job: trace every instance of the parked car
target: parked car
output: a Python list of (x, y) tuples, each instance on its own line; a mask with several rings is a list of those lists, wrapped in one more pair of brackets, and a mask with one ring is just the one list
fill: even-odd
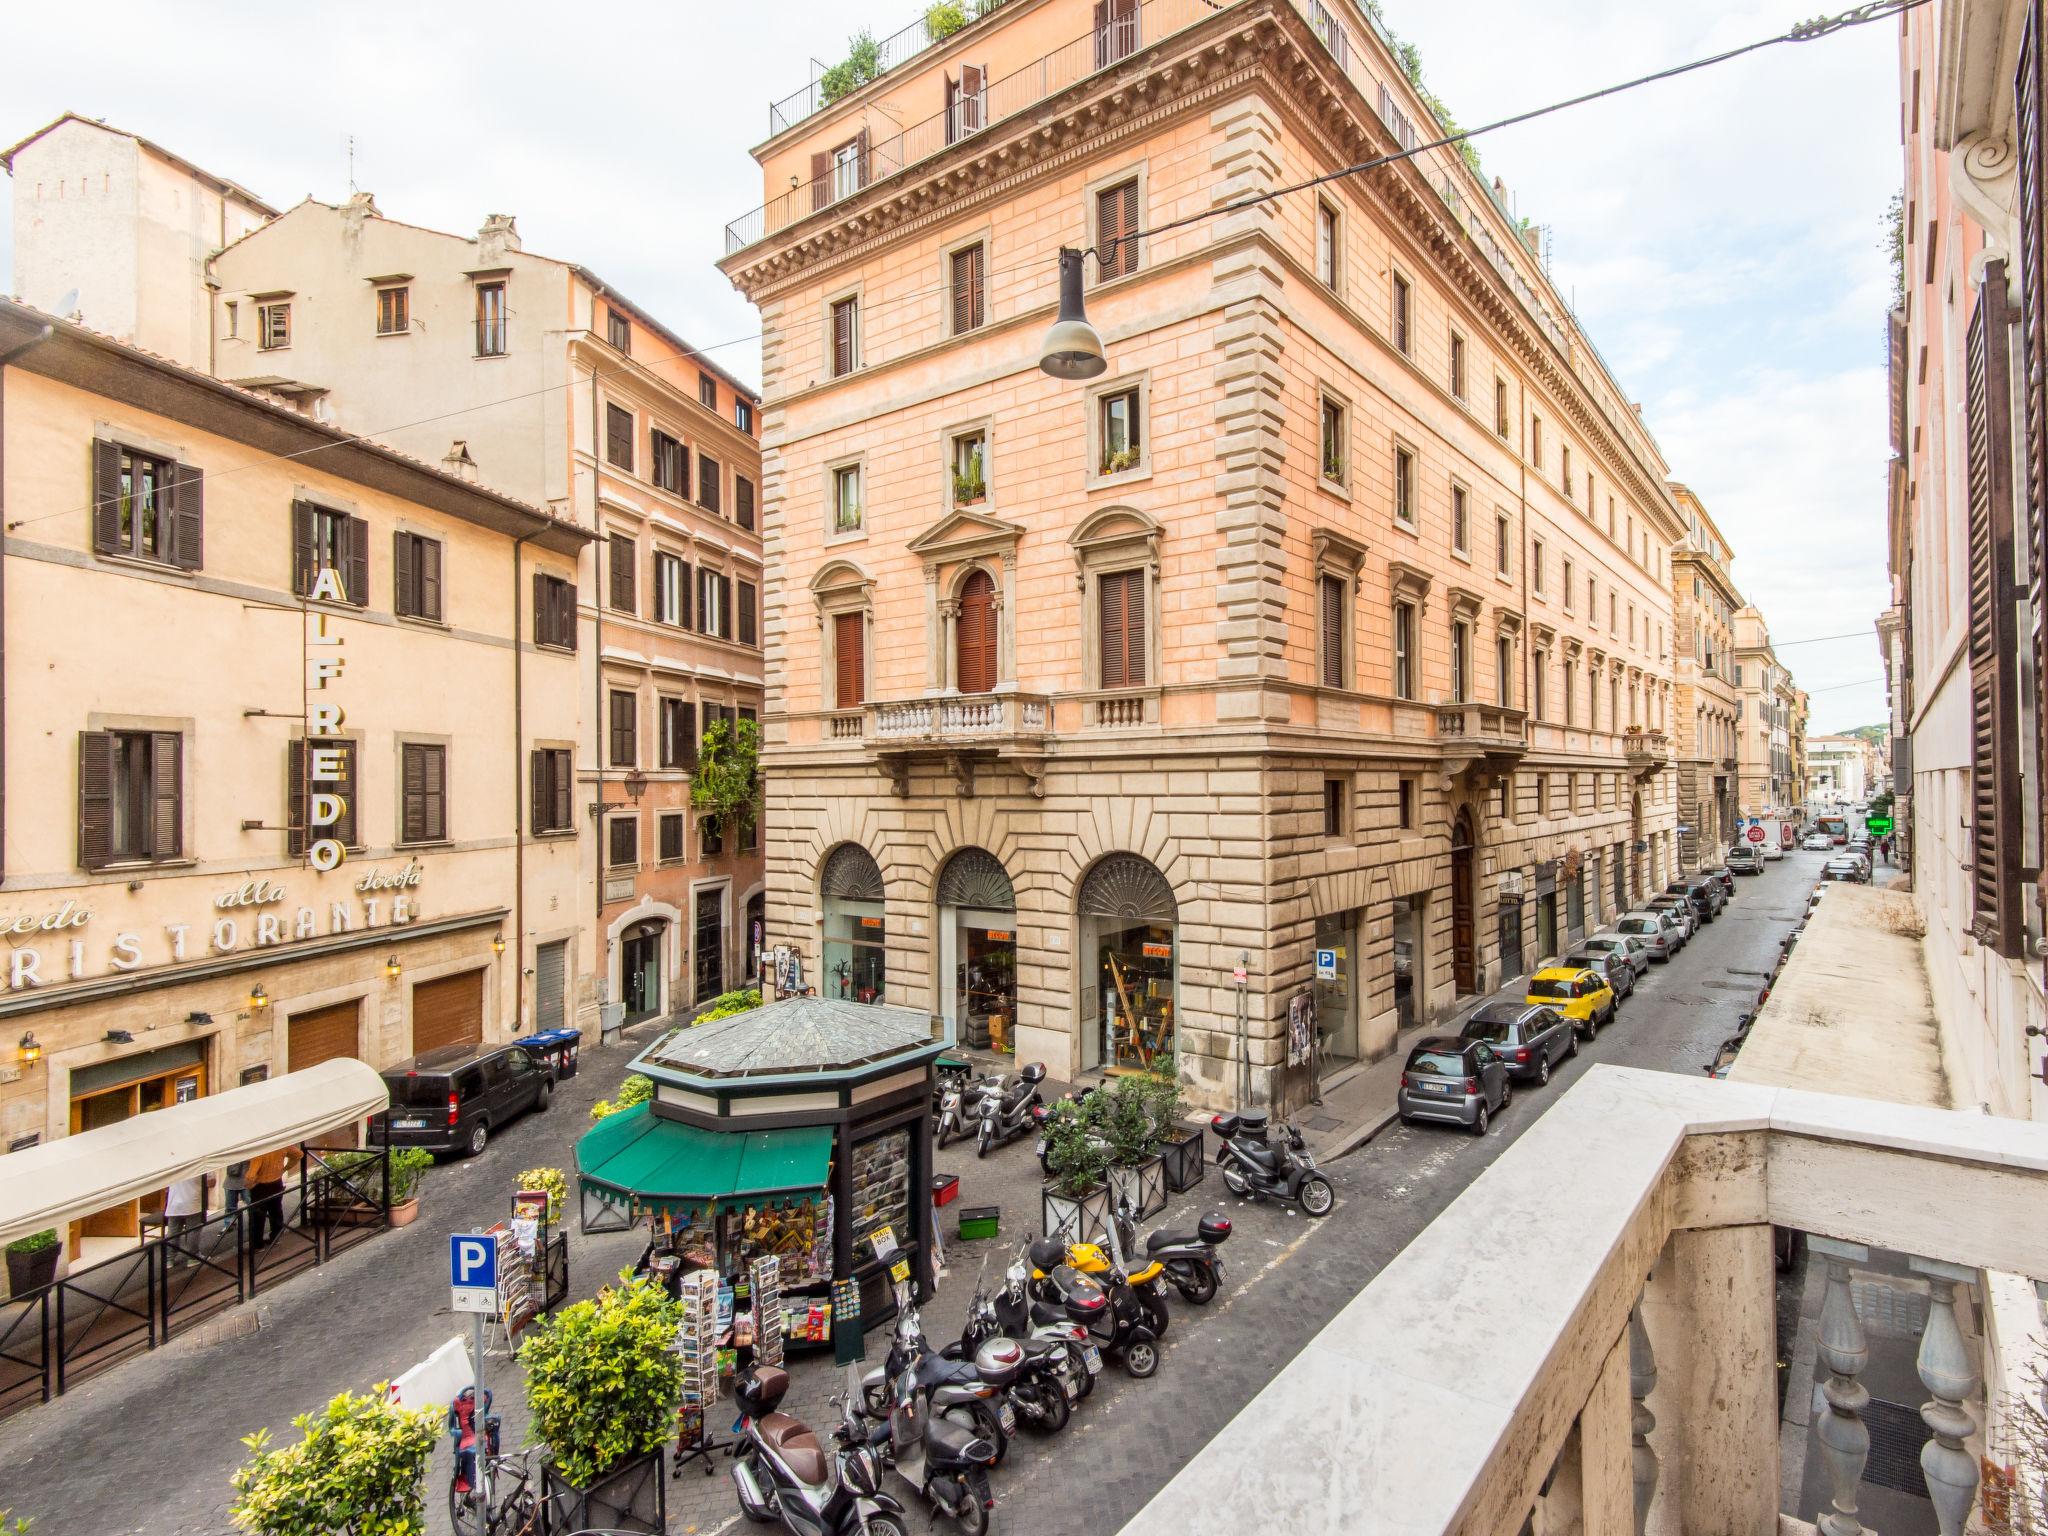
[(1578, 1035), (1563, 1014), (1548, 1006), (1534, 1007), (1505, 1000), (1494, 1000), (1483, 1005), (1463, 1024), (1461, 1039), (1486, 1043), (1499, 1056), (1511, 1075), (1546, 1085), (1555, 1066), (1578, 1052)]
[(1422, 1039), (1412, 1050), (1401, 1075), (1396, 1108), (1404, 1125), (1420, 1120), (1461, 1125), (1483, 1136), (1493, 1113), (1507, 1109), (1512, 1097), (1512, 1077), (1495, 1049), (1482, 1041), (1440, 1036)]
[(1817, 831), (1806, 835), (1801, 844), (1803, 851), (1817, 851), (1826, 852), (1832, 849), (1833, 841), (1826, 833)]
[(1598, 973), (1606, 982), (1618, 1001), (1631, 995), (1635, 987), (1636, 972), (1626, 953), (1618, 949), (1592, 948), (1593, 941), (1589, 939), (1567, 952), (1560, 960), (1560, 968), (1578, 968)]
[(1683, 899), (1690, 903), (1700, 924), (1704, 925), (1714, 920), (1725, 903), (1725, 893), (1719, 889), (1719, 883), (1701, 876), (1674, 880), (1665, 889), (1665, 895)]
[(369, 1143), (475, 1155), (483, 1151), (491, 1134), (528, 1110), (544, 1111), (550, 1106), (555, 1074), (520, 1045), (480, 1045), (438, 1047), (382, 1071), (390, 1096), (390, 1108), (370, 1117)]
[(1645, 909), (1627, 912), (1617, 919), (1614, 926), (1617, 933), (1638, 940), (1644, 945), (1647, 956), (1653, 962), (1666, 962), (1685, 945), (1689, 936), (1675, 915), (1665, 911)]
[(1782, 843), (1774, 839), (1765, 841), (1760, 847), (1762, 858), (1767, 862), (1781, 861), (1784, 857), (1786, 849)]
[(1697, 907), (1688, 895), (1667, 895), (1661, 894), (1650, 898), (1641, 904), (1642, 909), (1667, 912), (1681, 925), (1687, 942), (1696, 933), (1702, 921)]
[(1529, 980), (1526, 1000), (1529, 1004), (1553, 1007), (1565, 1014), (1579, 1032), (1591, 1038), (1599, 1026), (1612, 1020), (1617, 1007), (1614, 993), (1602, 974), (1582, 968), (1558, 965), (1540, 970)]
[(1726, 867), (1735, 875), (1762, 875), (1764, 856), (1761, 846), (1743, 844), (1730, 847), (1726, 859)]
[(1868, 883), (1870, 877), (1868, 869), (1856, 858), (1844, 856), (1836, 856), (1826, 861), (1820, 878), (1822, 882), (1859, 883)]
[(1734, 872), (1724, 860), (1718, 864), (1702, 867), (1700, 873), (1701, 877), (1719, 888), (1721, 907), (1734, 898), (1736, 888)]

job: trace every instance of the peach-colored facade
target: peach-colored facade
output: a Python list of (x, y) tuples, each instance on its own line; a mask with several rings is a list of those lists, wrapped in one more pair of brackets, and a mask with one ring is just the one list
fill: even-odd
[(1734, 837), (1740, 797), (1739, 692), (1735, 677), (1735, 615), (1745, 604), (1729, 573), (1734, 554), (1698, 497), (1685, 485), (1673, 483), (1670, 489), (1686, 525), (1686, 536), (1674, 549), (1671, 564), (1675, 698), (1674, 716), (1680, 827), (1681, 855), (1687, 869), (1717, 861)]
[[(1527, 970), (1672, 868), (1675, 801), (1660, 742), (1670, 719), (1670, 548), (1682, 532), (1655, 446), (1489, 193), (1448, 154), (1141, 239), (1134, 271), (1088, 270), (1088, 314), (1107, 344), (1108, 372), (1084, 384), (1054, 381), (1037, 368), (1062, 246), (1100, 248), (1127, 195), (1141, 230), (1321, 173), (1391, 145), (1379, 89), (1413, 122), (1425, 112), (1364, 17), (1251, 0), (1225, 7), (1155, 0), (1100, 34), (1084, 0), (1017, 0), (756, 151), (771, 198), (850, 141), (858, 147), (823, 190), (735, 223), (725, 270), (763, 311), (771, 762), (768, 928), (834, 996), (863, 973), (840, 970), (849, 915), (886, 937), (883, 996), (973, 1022), (974, 948), (1006, 935), (1017, 986), (1002, 1012), (1020, 1053), (1064, 1074), (1120, 1064), (1134, 1019), (1153, 1065), (1165, 1038), (1195, 1093), (1299, 1103), (1309, 1075), (1287, 1035), (1297, 997), (1314, 997), (1327, 1070), (1390, 1050), (1397, 1026)], [(971, 65), (987, 79), (985, 108), (933, 145), (889, 125), (930, 119)], [(1011, 905), (968, 916), (949, 861), (966, 849), (1000, 864)], [(979, 245), (981, 298), (955, 302), (956, 254)], [(1114, 966), (1136, 921), (1150, 936)]]

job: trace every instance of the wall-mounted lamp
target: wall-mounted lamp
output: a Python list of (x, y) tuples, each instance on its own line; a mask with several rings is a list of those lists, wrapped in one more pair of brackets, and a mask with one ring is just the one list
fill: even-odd
[(250, 1007), (254, 1010), (261, 1011), (269, 1006), (270, 999), (262, 983), (259, 981), (253, 985), (249, 1000)]
[(398, 955), (394, 954), (387, 959), (384, 967), (387, 978), (394, 981), (398, 979), (402, 972), (402, 964)]
[(494, 954), (502, 956), (506, 948), (506, 941), (500, 932), (493, 937), (492, 944)]
[(24, 1068), (33, 1066), (42, 1056), (42, 1046), (36, 1041), (32, 1032), (25, 1032), (20, 1039), (18, 1050), (18, 1060)]

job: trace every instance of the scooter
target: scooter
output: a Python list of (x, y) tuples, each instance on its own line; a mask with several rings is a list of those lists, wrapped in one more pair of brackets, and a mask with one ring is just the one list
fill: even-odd
[[(1232, 1222), (1218, 1213), (1203, 1215), (1195, 1232), (1154, 1231), (1145, 1238), (1143, 1250), (1146, 1259), (1163, 1265), (1166, 1278), (1188, 1302), (1203, 1306), (1213, 1299), (1220, 1286), (1222, 1267), (1219, 1246), (1231, 1236)], [(1136, 1236), (1127, 1203), (1120, 1201), (1115, 1216), (1119, 1244), (1127, 1255), (1136, 1251)]]
[(1016, 1083), (1004, 1091), (999, 1098), (983, 1098), (977, 1140), (977, 1157), (983, 1157), (1036, 1125), (1032, 1110), (1043, 1105), (1037, 1086), (1046, 1076), (1043, 1063), (1031, 1063), (1021, 1069)]
[(972, 1084), (963, 1077), (953, 1077), (942, 1083), (937, 1096), (935, 1134), (937, 1148), (944, 1148), (955, 1135), (965, 1134), (970, 1121), (978, 1118), (981, 1096), (1000, 1083), (1001, 1078), (985, 1078)]
[(1152, 1315), (1137, 1295), (1114, 1271), (1100, 1277), (1084, 1275), (1066, 1263), (1067, 1247), (1056, 1239), (1035, 1241), (1029, 1248), (1035, 1296), (1054, 1305), (1063, 1307), (1079, 1321), (1085, 1317), (1090, 1332), (1110, 1354), (1120, 1357), (1128, 1373), (1137, 1380), (1151, 1377), (1159, 1367), (1158, 1334), (1152, 1325)]
[[(1066, 1264), (1106, 1287), (1115, 1306), (1119, 1287), (1129, 1290), (1136, 1298), (1156, 1336), (1163, 1337), (1171, 1322), (1161, 1285), (1163, 1265), (1149, 1260), (1139, 1261), (1132, 1257), (1115, 1223), (1108, 1234), (1108, 1248), (1089, 1242), (1070, 1243), (1066, 1250)], [(1121, 1201), (1127, 1225), (1129, 1217), (1127, 1203)]]
[(898, 1378), (878, 1424), (872, 1429), (847, 1405), (838, 1434), (843, 1443), (869, 1448), (911, 1485), (934, 1510), (958, 1522), (966, 1536), (985, 1536), (992, 1524), (995, 1501), (988, 1474), (998, 1457), (991, 1441), (938, 1415), (920, 1397), (909, 1372)]
[[(1066, 1338), (1035, 1337), (1028, 1326), (1016, 1334), (1004, 1327), (994, 1301), (985, 1288), (986, 1259), (970, 1304), (961, 1339), (941, 1350), (944, 1358), (957, 1360), (975, 1356), (990, 1340), (1005, 1339), (1022, 1350), (1022, 1365), (1007, 1391), (1021, 1424), (1042, 1434), (1056, 1433), (1068, 1424), (1074, 1404), (1079, 1400), (1080, 1387), (1069, 1382), (1073, 1369)], [(1077, 1374), (1086, 1378), (1085, 1366)]]
[(1260, 1198), (1270, 1196), (1295, 1201), (1308, 1216), (1320, 1218), (1334, 1208), (1334, 1192), (1327, 1178), (1320, 1173), (1297, 1126), (1285, 1124), (1281, 1141), (1277, 1146), (1268, 1139), (1269, 1116), (1266, 1110), (1249, 1110), (1238, 1113), (1214, 1115), (1211, 1123), (1219, 1138), (1218, 1159), (1226, 1186), (1234, 1196)]
[(880, 1491), (881, 1456), (864, 1445), (843, 1442), (835, 1455), (829, 1456), (809, 1427), (777, 1410), (789, 1387), (789, 1376), (778, 1367), (751, 1368), (735, 1383), (735, 1397), (743, 1413), (735, 1428), (732, 1475), (742, 1512), (755, 1522), (779, 1522), (794, 1536), (907, 1536), (902, 1503)]
[(907, 1379), (933, 1416), (988, 1439), (995, 1448), (995, 1464), (1001, 1464), (1017, 1426), (1017, 1411), (1004, 1392), (1023, 1362), (1021, 1348), (1007, 1340), (990, 1341), (977, 1353), (974, 1363), (942, 1357), (926, 1340), (917, 1308), (907, 1305), (900, 1309), (892, 1344), (883, 1365), (869, 1370), (863, 1377), (863, 1402), (870, 1416), (883, 1417), (899, 1384)]

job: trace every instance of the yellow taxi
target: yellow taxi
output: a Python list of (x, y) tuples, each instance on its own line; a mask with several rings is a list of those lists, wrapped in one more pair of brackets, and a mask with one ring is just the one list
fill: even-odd
[(1550, 967), (1539, 971), (1530, 979), (1525, 1000), (1528, 1004), (1550, 1007), (1567, 1016), (1578, 1033), (1590, 1038), (1601, 1025), (1611, 1022), (1616, 1015), (1617, 999), (1606, 979), (1598, 971), (1569, 967)]

